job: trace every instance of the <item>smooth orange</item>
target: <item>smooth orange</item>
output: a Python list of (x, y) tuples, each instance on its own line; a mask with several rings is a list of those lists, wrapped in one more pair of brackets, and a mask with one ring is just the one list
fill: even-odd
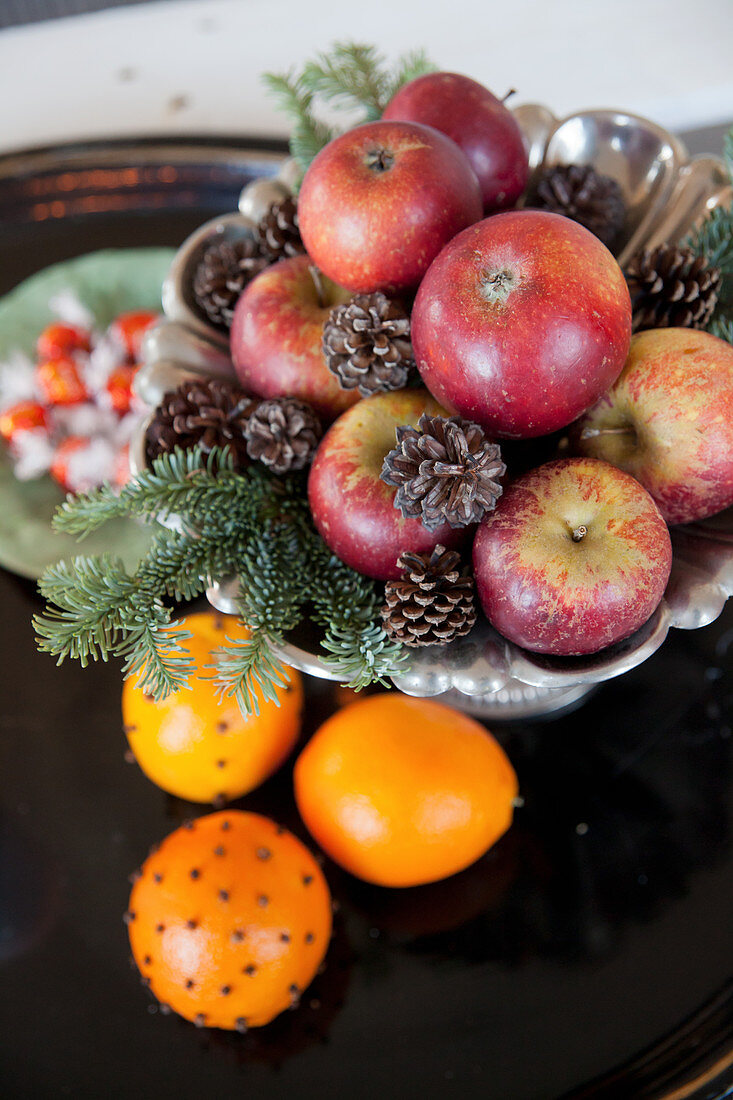
[(301, 815), (312, 836), (334, 861), (358, 877), (380, 885), (403, 887), (436, 881), (460, 871), (478, 859), (510, 826), (518, 787), (515, 773), (501, 746), (478, 722), (438, 702), (391, 693), (374, 695), (342, 708), (322, 725), (297, 759), (294, 775), (296, 801)]
[(133, 887), (126, 916), (133, 955), (145, 982), (159, 1001), (200, 1026), (241, 1030), (266, 1024), (285, 1009), (293, 1006), (318, 971), (330, 942), (332, 905), (328, 886), (314, 857), (298, 839), (264, 816), (236, 811), (223, 811), (197, 819), (176, 830), (147, 858)]
[(183, 689), (158, 703), (139, 688), (140, 676), (125, 680), (122, 698), (123, 724), (132, 751), (143, 772), (162, 789), (179, 797), (196, 802), (231, 800), (257, 787), (281, 765), (291, 751), (299, 734), (303, 697), (302, 681), (298, 671), (288, 670), (290, 680), (286, 688), (278, 689), (279, 705), (259, 697), (259, 715), (243, 716), (233, 698), (220, 700), (212, 675), (213, 651), (224, 644), (225, 638), (246, 639), (246, 629), (238, 618), (207, 612), (187, 616), (185, 624), (193, 636), (185, 642), (198, 671), (190, 678), (191, 690)]

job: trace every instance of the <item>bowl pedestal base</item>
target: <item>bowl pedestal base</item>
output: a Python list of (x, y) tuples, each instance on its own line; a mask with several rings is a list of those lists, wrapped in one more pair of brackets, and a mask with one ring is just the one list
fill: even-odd
[(512, 678), (499, 690), (481, 695), (470, 696), (453, 689), (432, 698), (486, 721), (511, 721), (558, 718), (582, 705), (596, 689), (598, 685), (581, 683), (565, 687), (551, 687), (533, 686)]

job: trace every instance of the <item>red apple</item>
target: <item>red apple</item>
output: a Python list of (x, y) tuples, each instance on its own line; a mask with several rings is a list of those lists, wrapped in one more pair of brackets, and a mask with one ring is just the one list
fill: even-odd
[(422, 414), (445, 415), (445, 411), (423, 390), (410, 389), (381, 394), (362, 400), (334, 423), (319, 446), (309, 475), (308, 494), (314, 521), (323, 539), (335, 554), (358, 572), (383, 580), (400, 577), (397, 559), (403, 551), (428, 552), (438, 543), (455, 548), (465, 537), (467, 529), (454, 529), (445, 524), (430, 533), (416, 518), (404, 518), (394, 506), (396, 491), (380, 479), (384, 457), (395, 446), (397, 426), (404, 425), (416, 426)]
[(411, 123), (375, 122), (352, 129), (333, 140), (318, 154), (305, 174), (298, 198), (299, 227), (306, 249), (317, 265), (336, 282), (356, 292), (407, 290), (417, 285), (435, 256), (454, 235), (481, 217), (482, 205), (479, 184), (466, 156), (449, 138), (432, 128)]
[(733, 346), (709, 334), (687, 329), (658, 329), (634, 335), (626, 365), (613, 387), (599, 400), (573, 430), (575, 445), (582, 453), (604, 459), (634, 475), (650, 492), (668, 523), (677, 524), (702, 519), (733, 505)]
[(651, 615), (661, 600), (670, 574), (672, 554), (669, 532), (652, 498), (633, 477), (597, 459), (563, 459), (546, 464), (522, 476), (505, 490), (495, 509), (480, 525), (474, 544), (474, 568), (478, 594), (487, 618), (505, 637), (528, 650), (555, 655), (579, 655), (593, 653), (634, 633)]
[(518, 439), (544, 435), (567, 425), (590, 407), (618, 376), (625, 362), (631, 335), (631, 303), (625, 279), (615, 259), (598, 238), (578, 224), (559, 215), (535, 210), (497, 214), (461, 232), (437, 257), (420, 286), (412, 313), (412, 338), (417, 366), (428, 389), (447, 408), (481, 424), (489, 434)]
[(498, 98), (479, 83), (465, 76), (448, 72), (435, 72), (418, 77), (401, 88), (391, 100), (383, 114), (383, 119), (411, 121), (431, 126), (450, 137), (465, 153), (480, 183), (484, 208), (488, 212), (512, 206), (525, 189), (528, 177), (528, 157), (521, 131), (513, 115)]
[(359, 400), (358, 392), (343, 389), (335, 376), (327, 367), (321, 347), (324, 324), (333, 306), (349, 300), (350, 294), (313, 270), (310, 258), (302, 255), (280, 261), (265, 269), (250, 282), (238, 301), (232, 323), (230, 341), (232, 359), (238, 376), (246, 391), (265, 398), (293, 396), (307, 402), (326, 420), (331, 420)]

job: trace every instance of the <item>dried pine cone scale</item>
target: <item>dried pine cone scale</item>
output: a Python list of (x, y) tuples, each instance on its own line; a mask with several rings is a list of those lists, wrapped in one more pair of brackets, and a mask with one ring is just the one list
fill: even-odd
[(632, 331), (666, 327), (705, 328), (715, 309), (722, 276), (719, 268), (708, 265), (705, 259), (696, 255), (691, 249), (663, 243), (655, 249), (642, 251), (632, 258), (625, 273), (632, 302)]
[(399, 580), (388, 582), (385, 586), (385, 603), (381, 610), (384, 628), (389, 637), (409, 647), (445, 644), (468, 633), (476, 621), (474, 586), (472, 578), (463, 574), (459, 554), (438, 544), (430, 554), (403, 553), (397, 564), (408, 574)]
[(262, 400), (249, 417), (247, 423), (247, 453), (250, 458), (260, 461), (274, 472), (279, 473), (302, 469), (310, 463), (322, 434), (322, 424), (313, 409), (306, 403), (293, 398), (284, 397)]
[(210, 244), (206, 249), (194, 272), (191, 289), (195, 303), (202, 315), (218, 328), (228, 330), (231, 325), (236, 304), (246, 286), (269, 262), (261, 254), (257, 242), (250, 237), (244, 237), (234, 240), (221, 237)]
[(257, 226), (257, 238), (261, 254), (270, 262), (304, 253), (305, 249), (300, 234), (296, 200), (289, 196), (283, 199), (273, 202)]
[(242, 469), (248, 465), (246, 434), (247, 422), (257, 402), (232, 383), (217, 379), (187, 380), (175, 390), (165, 395), (146, 430), (146, 455), (149, 462), (161, 454), (172, 452), (175, 447), (188, 449), (198, 445), (205, 456), (215, 447), (229, 447), (235, 468)]
[(571, 218), (591, 231), (609, 248), (613, 247), (623, 227), (626, 210), (621, 188), (617, 181), (610, 177), (599, 173), (590, 165), (560, 165), (544, 171), (537, 185), (533, 206)]
[(435, 531), (444, 522), (455, 528), (479, 522), (483, 516), (494, 508), (502, 490), (500, 479), (506, 471), (498, 445), (488, 440), (479, 425), (458, 417), (432, 417), (424, 413), (416, 427), (402, 426), (397, 428), (397, 446), (385, 457), (381, 478), (388, 484), (396, 487), (395, 505), (406, 518), (419, 518), (427, 530)]
[(381, 292), (355, 295), (350, 302), (334, 307), (324, 327), (322, 346), (327, 365), (345, 390), (357, 388), (363, 397), (376, 393), (404, 388), (414, 367), (409, 317), (400, 303), (389, 298)]

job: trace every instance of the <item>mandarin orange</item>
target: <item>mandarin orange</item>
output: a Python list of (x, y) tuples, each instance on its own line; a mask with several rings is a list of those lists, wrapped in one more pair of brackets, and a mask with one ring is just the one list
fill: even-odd
[(499, 743), (477, 721), (442, 704), (395, 693), (373, 695), (341, 709), (322, 725), (298, 757), (294, 771), (295, 795), (301, 817), (314, 839), (335, 862), (361, 879), (384, 886), (403, 887), (436, 881), (458, 872), (478, 859), (510, 826), (518, 787), (515, 772)]
[(259, 715), (243, 716), (233, 698), (220, 699), (212, 677), (213, 651), (224, 644), (225, 636), (239, 640), (247, 637), (247, 630), (238, 618), (207, 612), (189, 615), (184, 623), (193, 636), (184, 643), (197, 667), (189, 681), (190, 690), (183, 689), (158, 702), (140, 689), (140, 675), (125, 680), (122, 697), (123, 722), (129, 745), (143, 772), (163, 790), (193, 802), (229, 801), (251, 791), (269, 777), (287, 758), (299, 735), (303, 696), (301, 674), (288, 669), (289, 683), (278, 691), (279, 706), (259, 695)]
[(241, 1030), (266, 1024), (285, 1009), (294, 1006), (319, 969), (330, 942), (332, 910), (329, 888), (315, 858), (298, 839), (263, 815), (224, 810), (198, 819), (174, 831), (146, 860), (133, 887), (126, 917), (133, 955), (145, 983), (160, 1002), (196, 1025)]

